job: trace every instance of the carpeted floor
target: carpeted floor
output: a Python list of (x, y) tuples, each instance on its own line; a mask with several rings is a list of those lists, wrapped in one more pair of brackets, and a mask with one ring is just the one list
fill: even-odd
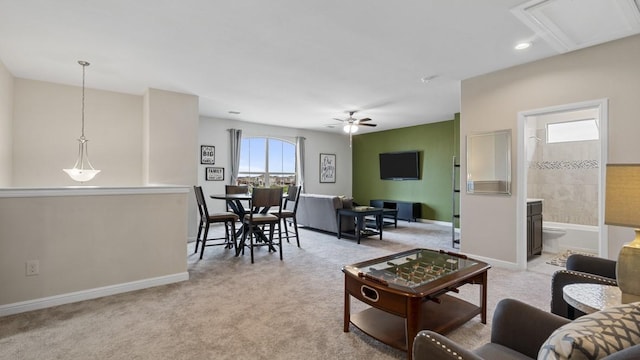
[[(284, 261), (278, 260), (278, 255), (262, 249), (257, 250), (255, 264), (251, 264), (248, 254), (237, 258), (228, 250), (217, 247), (207, 249), (203, 260), (192, 254), (194, 244), (188, 244), (190, 281), (0, 318), (0, 359), (307, 359), (405, 359), (407, 354), (377, 342), (352, 327), (349, 333), (342, 332), (343, 320), (344, 277), (341, 266), (417, 247), (447, 249), (450, 245), (450, 229), (444, 226), (400, 221), (397, 229), (387, 229), (381, 242), (377, 237), (364, 239), (360, 245), (353, 241), (301, 228), (301, 249), (293, 243), (284, 245)], [(488, 298), (489, 322), (497, 301), (508, 296), (548, 310), (550, 298), (550, 275), (532, 271), (509, 271), (493, 267), (489, 272)], [(490, 324), (485, 325), (476, 317), (448, 335), (453, 339), (470, 348), (489, 340)], [(478, 286), (465, 285), (458, 296), (477, 303), (479, 295)], [(353, 299), (352, 311), (362, 309), (364, 305)]]

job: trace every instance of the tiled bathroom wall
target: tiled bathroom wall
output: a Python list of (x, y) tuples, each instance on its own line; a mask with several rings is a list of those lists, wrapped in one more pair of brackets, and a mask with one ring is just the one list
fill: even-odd
[(527, 198), (543, 198), (543, 217), (545, 221), (589, 225), (598, 225), (598, 202), (599, 150), (600, 146), (598, 140), (546, 144), (545, 139), (545, 129), (538, 129), (535, 136), (529, 139), (532, 143), (529, 149), (534, 148), (533, 155), (529, 157)]

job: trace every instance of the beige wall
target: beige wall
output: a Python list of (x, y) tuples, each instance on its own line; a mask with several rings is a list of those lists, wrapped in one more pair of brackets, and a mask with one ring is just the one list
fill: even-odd
[[(640, 162), (640, 143), (637, 139), (640, 132), (640, 103), (638, 99), (640, 89), (640, 35), (620, 40), (469, 79), (462, 81), (461, 114), (461, 139), (474, 132), (511, 129), (515, 139), (512, 143), (512, 168), (513, 194), (509, 197), (470, 195), (463, 192), (461, 196), (461, 219), (462, 243), (461, 248), (463, 252), (516, 264), (516, 243), (523, 240), (518, 238), (516, 209), (518, 193), (527, 190), (517, 188), (515, 159), (517, 159), (517, 113), (523, 111), (604, 98), (609, 99), (608, 158), (610, 163)], [(615, 258), (622, 244), (630, 241), (633, 237), (633, 230), (609, 227), (609, 257)], [(462, 161), (462, 179), (466, 176), (464, 155)], [(465, 153), (464, 140), (460, 152)]]
[[(164, 190), (130, 189), (81, 188), (76, 190), (44, 190), (45, 195), (38, 195), (40, 191), (16, 197), (13, 189), (0, 190), (0, 303), (0, 316), (4, 305), (84, 291), (90, 299), (92, 289), (158, 278), (180, 275), (186, 280), (186, 219), (187, 193), (185, 188)], [(26, 263), (30, 260), (39, 260), (41, 274), (34, 276), (26, 276)]]
[[(230, 160), (229, 147), (230, 139), (228, 129), (241, 129), (244, 137), (273, 137), (293, 142), (298, 135), (306, 138), (305, 147), (306, 151), (305, 162), (305, 187), (307, 193), (332, 194), (352, 196), (352, 178), (351, 153), (348, 142), (348, 137), (342, 133), (337, 134), (273, 126), (237, 121), (202, 117), (200, 120), (199, 145), (214, 145), (216, 150), (215, 167), (225, 167), (225, 181), (204, 181), (204, 168), (211, 165), (199, 165), (198, 174), (198, 183), (202, 186), (204, 194), (224, 193), (224, 185), (229, 183)], [(337, 162), (336, 183), (319, 183), (319, 153), (329, 153), (336, 154)], [(221, 211), (225, 208), (223, 202), (208, 201), (212, 210)]]
[(0, 187), (4, 187), (11, 186), (13, 169), (13, 143), (12, 139), (13, 129), (13, 84), (14, 80), (12, 75), (7, 70), (2, 62), (0, 62)]
[[(78, 185), (61, 169), (73, 167), (77, 156), (78, 146), (77, 140), (81, 133), (81, 87), (71, 86), (17, 78), (15, 82), (14, 92), (13, 139), (13, 187), (33, 187)], [(85, 89), (85, 135), (89, 140), (88, 148), (90, 161), (95, 168), (102, 170), (89, 184), (95, 186), (131, 186), (142, 185), (141, 169), (142, 153), (142, 96), (131, 95), (91, 89)]]
[[(197, 184), (197, 169), (199, 150), (197, 143), (198, 139), (199, 101), (197, 96), (154, 89), (149, 89), (144, 96), (144, 108), (142, 121), (144, 136), (140, 139), (143, 143), (143, 165), (140, 169), (147, 170), (142, 174), (145, 184), (168, 184), (190, 186)], [(194, 196), (189, 196), (188, 201), (188, 230), (190, 239), (195, 239), (197, 224), (197, 208)]]
[(155, 89), (149, 89), (145, 95), (146, 106), (144, 124), (147, 140), (146, 148), (147, 174), (147, 184), (169, 184), (192, 185), (196, 182), (198, 154), (197, 142), (198, 136), (199, 106), (197, 96), (177, 93)]
[[(195, 232), (196, 216), (192, 196), (184, 189), (174, 198), (168, 195), (139, 195), (128, 193), (121, 196), (21, 197), (6, 199), (0, 193), (0, 290), (0, 315), (11, 313), (187, 279), (186, 266), (186, 243), (189, 232)], [(123, 94), (86, 88), (85, 133), (88, 140), (91, 163), (102, 172), (83, 189), (114, 187), (138, 187), (149, 183), (187, 185), (195, 184), (197, 171), (198, 98), (193, 96), (150, 89), (150, 96)], [(11, 175), (10, 182), (0, 182), (0, 192), (14, 191), (18, 188), (53, 188), (65, 190), (64, 185), (78, 185), (61, 170), (73, 166), (77, 155), (77, 139), (81, 131), (81, 88), (25, 79), (15, 79), (1, 66), (0, 71), (0, 126), (2, 133), (11, 139), (12, 145), (0, 144), (0, 172)], [(37, 258), (41, 263), (41, 276), (25, 277), (25, 261)], [(12, 112), (6, 120), (5, 103)], [(77, 229), (89, 229), (88, 234)], [(13, 305), (13, 301), (28, 305)]]

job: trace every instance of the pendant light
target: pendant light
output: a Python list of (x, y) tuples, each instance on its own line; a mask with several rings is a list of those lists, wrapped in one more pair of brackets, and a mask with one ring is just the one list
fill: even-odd
[(78, 156), (75, 164), (72, 169), (62, 169), (74, 180), (80, 182), (84, 182), (92, 180), (101, 170), (95, 170), (91, 164), (88, 157), (88, 139), (85, 138), (84, 133), (85, 97), (85, 68), (91, 63), (81, 60), (77, 62), (82, 66), (83, 71), (82, 82), (82, 102), (81, 131), (81, 135), (78, 141)]

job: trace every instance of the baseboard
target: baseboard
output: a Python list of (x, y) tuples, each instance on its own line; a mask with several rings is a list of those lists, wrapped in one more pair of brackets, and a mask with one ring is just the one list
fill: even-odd
[(429, 223), (439, 225), (449, 226), (449, 228), (452, 224), (451, 222), (441, 221), (426, 219), (419, 218), (418, 220), (417, 218), (417, 222), (425, 223)]
[(183, 272), (169, 275), (119, 284), (96, 288), (31, 300), (24, 301), (10, 304), (0, 305), (0, 317), (30, 311), (76, 302), (138, 290), (173, 283), (189, 280), (189, 272)]
[(489, 264), (493, 267), (516, 271), (520, 270), (524, 270), (523, 268), (519, 267), (517, 263), (509, 262), (492, 258), (485, 257), (472, 254), (466, 254), (472, 258)]

